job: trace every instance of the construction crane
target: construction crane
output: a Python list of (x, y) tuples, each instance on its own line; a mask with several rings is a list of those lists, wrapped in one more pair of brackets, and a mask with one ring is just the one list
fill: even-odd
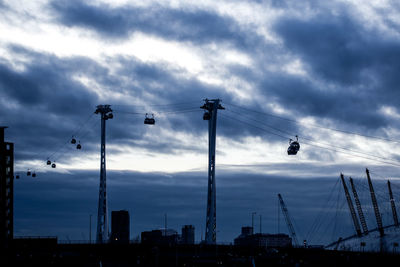
[(279, 201), (282, 212), (284, 214), (285, 220), (287, 224), (289, 232), (296, 247), (300, 246), (299, 245), (295, 231), (289, 215), (289, 213), (281, 195), (282, 194), (278, 194)]

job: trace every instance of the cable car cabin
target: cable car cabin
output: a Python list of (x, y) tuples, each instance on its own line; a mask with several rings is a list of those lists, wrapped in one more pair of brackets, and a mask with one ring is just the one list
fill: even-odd
[(151, 114), (151, 118), (146, 112), (146, 117), (144, 121), (144, 124), (153, 125), (155, 124), (155, 121), (154, 116), (155, 115)]
[(209, 112), (205, 112), (203, 116), (203, 120), (210, 120), (211, 118), (211, 114)]
[(15, 178), (18, 179), (20, 178), (19, 174), (17, 174)]
[(83, 148), (82, 147), (80, 143), (78, 144), (77, 144), (76, 148), (79, 149)]
[(32, 174), (33, 179), (35, 176), (36, 178), (36, 173), (35, 172), (33, 173)]
[(47, 165), (51, 165), (51, 161), (49, 160), (47, 160)]
[(76, 139), (74, 138), (71, 139), (71, 144), (76, 144)]
[(52, 168), (56, 168), (56, 164), (54, 162), (51, 166)]
[(31, 175), (31, 171), (29, 169), (27, 172), (27, 176), (30, 176)]
[(297, 141), (293, 141), (290, 145), (287, 151), (288, 153), (288, 155), (296, 155), (300, 148), (300, 146), (298, 142)]
[(300, 145), (297, 138), (297, 141), (292, 141), (294, 140), (290, 139), (289, 144), (289, 146), (287, 151), (288, 155), (296, 155), (300, 148)]

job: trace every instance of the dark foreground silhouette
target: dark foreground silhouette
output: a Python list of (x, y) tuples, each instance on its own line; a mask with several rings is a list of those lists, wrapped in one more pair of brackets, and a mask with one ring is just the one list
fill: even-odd
[(43, 240), (36, 240), (18, 241), (8, 248), (1, 250), (1, 261), (0, 266), (4, 267), (11, 266), (59, 266), (78, 267), (83, 266), (87, 267), (94, 266), (98, 267), (157, 266), (297, 266), (396, 266), (400, 261), (400, 255), (391, 253), (376, 253), (341, 251), (335, 251), (319, 249), (293, 248), (267, 248), (226, 245), (209, 246), (203, 245), (167, 245), (145, 244), (57, 244), (57, 240)]

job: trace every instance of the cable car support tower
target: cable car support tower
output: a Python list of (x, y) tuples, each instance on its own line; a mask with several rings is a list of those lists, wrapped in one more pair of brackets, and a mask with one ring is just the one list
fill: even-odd
[(106, 193), (106, 144), (105, 140), (106, 132), (106, 120), (113, 118), (112, 110), (109, 105), (98, 105), (95, 114), (101, 114), (101, 148), (100, 171), (100, 185), (99, 190), (98, 211), (97, 224), (96, 243), (104, 243), (108, 242), (108, 213)]
[(216, 194), (215, 171), (215, 161), (216, 139), (216, 131), (217, 113), (218, 109), (226, 109), (220, 105), (220, 99), (215, 99), (211, 100), (205, 99), (205, 104), (199, 108), (206, 110), (203, 116), (203, 120), (208, 120), (209, 140), (209, 155), (208, 178), (208, 183), (207, 206), (206, 224), (205, 243), (208, 244), (216, 244)]

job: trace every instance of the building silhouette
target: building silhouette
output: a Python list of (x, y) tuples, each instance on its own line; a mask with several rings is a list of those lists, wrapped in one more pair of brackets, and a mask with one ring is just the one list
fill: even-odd
[(4, 142), (4, 131), (6, 127), (0, 127), (0, 247), (8, 247), (13, 239), (13, 191), (14, 169), (14, 143)]
[(242, 233), (238, 237), (234, 239), (234, 244), (237, 246), (242, 246), (265, 247), (272, 247), (276, 248), (281, 247), (292, 247), (292, 239), (286, 234), (279, 233), (277, 234), (269, 234), (263, 233), (253, 234), (253, 227), (242, 227)]
[(159, 230), (145, 231), (141, 233), (141, 243), (144, 244), (150, 244), (169, 245), (174, 245), (179, 243), (179, 238), (180, 238), (176, 230), (172, 229), (161, 229)]
[(111, 239), (110, 237), (111, 242), (115, 243), (129, 243), (130, 231), (130, 221), (129, 212), (125, 210), (122, 210), (118, 211), (112, 211), (111, 218)]
[(183, 244), (194, 244), (195, 242), (195, 229), (193, 225), (185, 225), (182, 227), (181, 242)]

